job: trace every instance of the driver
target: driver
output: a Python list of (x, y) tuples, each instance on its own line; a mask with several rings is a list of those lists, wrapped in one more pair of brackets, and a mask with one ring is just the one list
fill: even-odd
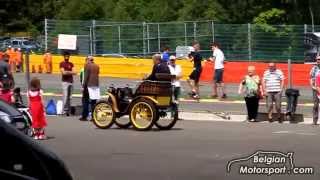
[(160, 79), (156, 77), (156, 74), (159, 73), (171, 74), (167, 62), (162, 60), (160, 54), (156, 54), (152, 56), (153, 62), (154, 63), (153, 68), (151, 73), (146, 79), (146, 80), (159, 81), (163, 81), (163, 79)]

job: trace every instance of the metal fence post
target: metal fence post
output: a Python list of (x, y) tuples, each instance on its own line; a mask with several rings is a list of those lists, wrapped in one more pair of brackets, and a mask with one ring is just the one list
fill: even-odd
[(121, 40), (121, 27), (122, 26), (118, 25), (118, 53), (121, 54), (122, 53)]
[(149, 24), (146, 24), (147, 26), (146, 25), (147, 29), (147, 53), (150, 54), (150, 39), (149, 28)]
[(188, 24), (184, 23), (184, 30), (185, 42), (185, 46), (187, 46), (187, 25)]
[(196, 22), (193, 22), (193, 29), (194, 33), (193, 31), (194, 40), (196, 40), (196, 30), (197, 26)]
[(45, 25), (44, 23), (45, 27), (44, 26), (45, 29), (45, 49), (47, 52), (48, 48), (48, 21), (46, 17), (45, 20)]
[(214, 21), (211, 21), (212, 37), (212, 42), (216, 41), (215, 40), (214, 36), (215, 32), (214, 27)]
[(95, 55), (96, 55), (96, 34), (95, 30), (96, 26), (96, 21), (94, 20), (92, 20), (92, 43), (91, 41), (92, 45), (92, 52), (93, 50), (92, 54)]
[(160, 30), (160, 25), (158, 22), (157, 26), (158, 32), (158, 52), (161, 52), (161, 43), (160, 40), (161, 42), (160, 37), (161, 39)]
[(308, 33), (307, 32), (307, 24), (304, 24), (304, 34)]
[(143, 47), (143, 54), (145, 57), (146, 53), (146, 49), (145, 36), (146, 38), (145, 31), (145, 24), (147, 23), (143, 22), (142, 25), (142, 33)]
[(248, 57), (250, 62), (252, 59), (252, 54), (251, 39), (251, 25), (252, 24), (248, 23)]
[(89, 34), (90, 48), (90, 55), (93, 55), (93, 45), (92, 32), (92, 27), (89, 27)]

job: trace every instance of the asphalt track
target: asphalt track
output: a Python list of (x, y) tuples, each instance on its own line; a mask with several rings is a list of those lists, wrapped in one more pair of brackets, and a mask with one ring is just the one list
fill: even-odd
[[(58, 154), (65, 162), (70, 169), (75, 179), (80, 180), (105, 180), (109, 179), (114, 180), (196, 180), (229, 179), (267, 179), (315, 180), (320, 178), (319, 144), (320, 132), (320, 127), (316, 126), (297, 124), (259, 123), (231, 122), (179, 121), (173, 130), (167, 131), (159, 131), (155, 129), (147, 132), (138, 132), (131, 129), (125, 130), (114, 128), (105, 130), (97, 129), (92, 122), (79, 122), (76, 117), (49, 117), (49, 125), (46, 132), (51, 139), (39, 142)], [(268, 151), (293, 152), (294, 166), (305, 166), (314, 168), (314, 175), (240, 175), (236, 166), (232, 166), (230, 174), (225, 171), (229, 161), (251, 155), (258, 150)]]

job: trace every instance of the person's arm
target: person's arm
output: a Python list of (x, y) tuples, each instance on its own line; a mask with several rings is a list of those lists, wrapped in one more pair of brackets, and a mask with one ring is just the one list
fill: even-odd
[(280, 83), (281, 93), (284, 89), (284, 76), (282, 72), (280, 70), (280, 79), (281, 79)]
[(310, 72), (310, 81), (309, 79), (310, 86), (312, 89), (317, 90), (316, 86), (315, 88), (315, 84), (314, 80), (315, 82), (314, 77), (314, 67), (313, 67)]
[(83, 85), (85, 88), (88, 84), (88, 82), (90, 75), (90, 66), (89, 68), (87, 64), (84, 69), (84, 76)]
[(182, 78), (182, 70), (180, 66), (178, 66), (177, 69), (176, 79), (179, 80)]
[(156, 70), (157, 65), (154, 65), (151, 73), (147, 78), (144, 79), (146, 80), (155, 80), (155, 76)]
[(243, 80), (242, 80), (239, 85), (238, 92), (239, 95), (242, 94), (243, 90)]
[(266, 79), (265, 75), (266, 77), (265, 73), (262, 80), (262, 84), (261, 82), (262, 86), (261, 93), (262, 91), (265, 96), (266, 94)]

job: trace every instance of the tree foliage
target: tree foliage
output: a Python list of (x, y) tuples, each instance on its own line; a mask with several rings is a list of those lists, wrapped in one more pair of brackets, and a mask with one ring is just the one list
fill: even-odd
[(312, 20), (316, 24), (320, 24), (320, 14), (316, 13), (320, 10), (320, 4), (315, 0), (307, 0), (303, 1), (293, 0), (201, 0), (178, 0), (174, 1), (170, 0), (134, 0), (130, 1), (126, 0), (23, 0), (2, 0), (0, 8), (0, 33), (8, 32), (31, 31), (42, 31), (44, 18), (68, 19), (79, 20), (89, 20), (94, 19), (112, 21), (153, 21), (157, 22), (166, 21), (189, 20), (213, 20), (219, 23), (247, 23), (270, 24), (311, 24)]

